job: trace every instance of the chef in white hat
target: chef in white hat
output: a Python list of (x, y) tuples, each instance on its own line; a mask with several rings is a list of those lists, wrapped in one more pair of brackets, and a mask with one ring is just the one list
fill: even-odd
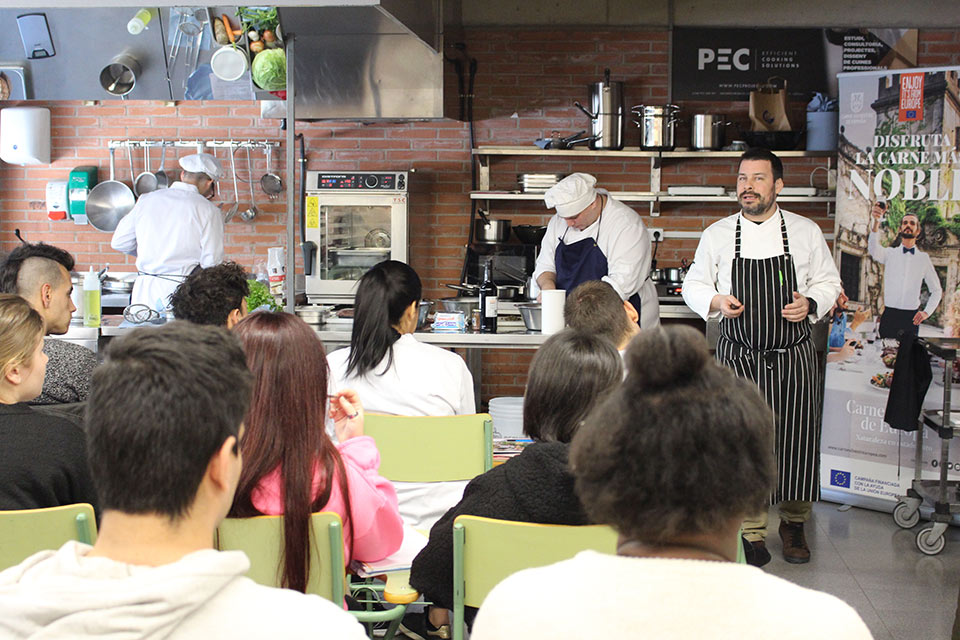
[(606, 190), (596, 188), (596, 177), (583, 173), (572, 173), (545, 192), (544, 201), (547, 207), (556, 209), (556, 215), (549, 221), (536, 264), (534, 278), (541, 289), (563, 289), (570, 291), (582, 282), (600, 280), (608, 282), (624, 300), (631, 302), (638, 312), (642, 329), (659, 325), (659, 308), (655, 284), (648, 278), (651, 265), (651, 239), (639, 215), (635, 211), (611, 197)]
[(113, 249), (135, 256), (139, 275), (135, 283), (131, 298), (131, 304), (142, 304), (162, 312), (168, 305), (170, 296), (182, 281), (196, 266), (209, 267), (222, 262), (224, 228), (222, 214), (218, 208), (207, 199), (213, 195), (216, 181), (224, 174), (220, 162), (211, 154), (197, 153), (180, 158), (181, 177), (167, 188), (143, 194), (129, 213), (121, 219), (110, 242)]

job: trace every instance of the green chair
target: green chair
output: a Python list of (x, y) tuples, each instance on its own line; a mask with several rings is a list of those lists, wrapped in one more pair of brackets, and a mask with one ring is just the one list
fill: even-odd
[[(279, 587), (281, 580), (281, 562), (283, 546), (283, 516), (259, 516), (248, 518), (228, 518), (223, 520), (217, 530), (217, 548), (221, 550), (239, 550), (245, 552), (250, 561), (250, 569), (247, 575), (257, 583), (272, 587)], [(312, 513), (311, 520), (310, 573), (305, 593), (318, 595), (342, 605), (346, 586), (343, 547), (342, 522), (338, 514), (331, 512)], [(350, 611), (366, 626), (372, 638), (372, 624), (390, 621), (385, 638), (389, 640), (393, 638), (406, 610), (405, 604), (399, 604), (393, 608), (381, 611)], [(375, 587), (365, 584), (357, 587), (369, 591)]]
[(69, 540), (75, 540), (92, 545), (96, 539), (97, 531), (94, 511), (92, 505), (85, 503), (46, 508), (21, 510), (0, 511), (0, 570), (16, 565), (35, 553), (45, 550), (57, 549)]
[(490, 590), (507, 576), (524, 569), (548, 565), (572, 557), (582, 550), (590, 549), (611, 554), (616, 554), (617, 533), (610, 527), (603, 525), (577, 526), (549, 525), (518, 522), (465, 515), (460, 515), (454, 521), (454, 605), (452, 627), (454, 640), (462, 640), (464, 633), (464, 606), (479, 607)]
[(488, 414), (477, 414), (446, 416), (411, 417), (367, 413), (364, 420), (364, 433), (374, 438), (381, 457), (379, 472), (383, 477), (395, 482), (431, 482), (469, 480), (492, 468), (492, 417)]

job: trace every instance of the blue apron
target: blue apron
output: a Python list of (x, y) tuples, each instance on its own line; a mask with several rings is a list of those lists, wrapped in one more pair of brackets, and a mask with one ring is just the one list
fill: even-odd
[[(600, 280), (608, 274), (608, 262), (598, 245), (600, 218), (597, 219), (598, 229), (597, 238), (586, 238), (570, 244), (564, 244), (563, 240), (569, 227), (559, 239), (555, 252), (556, 283), (558, 289), (563, 289), (569, 292), (581, 283), (589, 281)], [(641, 308), (641, 303), (638, 291), (632, 295), (628, 300), (636, 309), (638, 316), (638, 325)]]

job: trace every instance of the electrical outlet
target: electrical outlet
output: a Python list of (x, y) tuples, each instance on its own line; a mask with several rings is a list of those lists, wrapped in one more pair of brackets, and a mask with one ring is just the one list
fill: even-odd
[(652, 241), (664, 241), (664, 232), (662, 228), (646, 227)]

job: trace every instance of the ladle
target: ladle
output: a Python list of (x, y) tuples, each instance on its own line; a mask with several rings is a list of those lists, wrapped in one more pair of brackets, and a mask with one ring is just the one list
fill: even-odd
[(268, 144), (265, 149), (267, 164), (266, 174), (262, 176), (260, 182), (262, 190), (268, 195), (271, 200), (277, 199), (278, 195), (283, 189), (283, 184), (280, 177), (272, 172), (272, 160), (273, 150), (272, 146)]
[(152, 192), (157, 189), (158, 183), (156, 175), (150, 170), (149, 145), (143, 144), (144, 156), (144, 171), (137, 175), (134, 181), (133, 187), (135, 193), (138, 197), (146, 193)]
[(161, 140), (161, 157), (159, 167), (155, 174), (157, 182), (156, 188), (160, 189), (167, 188), (169, 184), (169, 178), (163, 168), (165, 160), (166, 150), (167, 145), (166, 145), (165, 141)]
[(231, 168), (233, 175), (233, 181), (235, 197), (235, 202), (227, 211), (224, 216), (224, 223), (229, 222), (237, 214), (240, 205), (239, 200), (238, 188), (236, 170), (234, 155), (236, 149), (231, 149), (230, 152), (231, 164)]
[(255, 195), (253, 173), (253, 166), (250, 153), (250, 146), (246, 147), (247, 163), (249, 179), (249, 187), (251, 198), (251, 203), (248, 209), (241, 212), (241, 219), (247, 222), (254, 220), (259, 214), (259, 210), (256, 205), (255, 200)]

